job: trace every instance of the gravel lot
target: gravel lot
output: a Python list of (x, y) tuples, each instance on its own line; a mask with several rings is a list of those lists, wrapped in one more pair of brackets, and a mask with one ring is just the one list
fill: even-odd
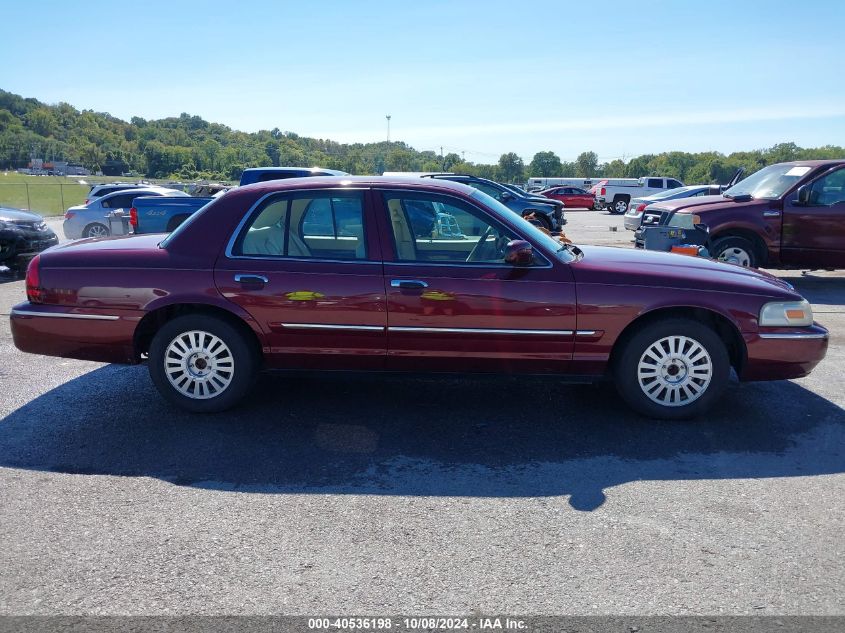
[[(190, 416), (171, 409), (156, 394), (145, 369), (23, 355), (12, 346), (7, 315), (24, 294), (22, 281), (0, 283), (0, 614), (434, 614), (439, 613), (604, 614), (845, 614), (845, 388), (845, 274), (781, 272), (814, 303), (818, 320), (833, 330), (829, 356), (807, 380), (734, 386), (707, 421), (661, 424), (631, 415), (609, 386), (563, 386), (520, 379), (264, 377), (252, 402), (232, 413), (211, 417)], [(567, 232), (576, 242), (630, 245), (621, 218), (597, 212), (571, 212)]]

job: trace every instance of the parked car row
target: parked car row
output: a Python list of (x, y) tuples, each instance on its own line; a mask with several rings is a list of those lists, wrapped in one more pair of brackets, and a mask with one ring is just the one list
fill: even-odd
[[(482, 190), (447, 178), (324, 177), (263, 182), (236, 188), (202, 207), (165, 239), (156, 234), (75, 241), (49, 249), (33, 259), (27, 271), (27, 301), (14, 307), (10, 318), (14, 344), (25, 352), (106, 362), (147, 363), (153, 383), (169, 402), (199, 414), (227, 410), (246, 397), (260, 369), (292, 369), (497, 372), (558, 375), (561, 380), (613, 380), (623, 400), (644, 416), (675, 419), (700, 415), (721, 397), (733, 369), (742, 381), (803, 377), (825, 356), (829, 332), (814, 322), (811, 307), (791, 286), (768, 274), (706, 259), (639, 250), (568, 245), (534, 226)], [(832, 200), (831, 189), (805, 194), (806, 201)], [(752, 199), (760, 189), (738, 190)]]

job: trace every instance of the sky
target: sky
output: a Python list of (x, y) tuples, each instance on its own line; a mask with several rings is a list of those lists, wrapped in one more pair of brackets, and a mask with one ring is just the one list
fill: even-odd
[(188, 113), (244, 131), (274, 128), (342, 142), (384, 141), (390, 114), (390, 138), (424, 150), (464, 153), (467, 160), (490, 163), (511, 150), (529, 161), (535, 152), (551, 150), (567, 161), (586, 150), (596, 151), (601, 162), (664, 151), (733, 151), (759, 149), (790, 140), (804, 147), (845, 144), (845, 50), (841, 37), (845, 5), (842, 0), (605, 1), (598, 3), (536, 0), (526, 5), (512, 1), (297, 1), (113, 2), (4, 2), (0, 57), (0, 88), (50, 103), (66, 102), (129, 120), (133, 115), (151, 119)]

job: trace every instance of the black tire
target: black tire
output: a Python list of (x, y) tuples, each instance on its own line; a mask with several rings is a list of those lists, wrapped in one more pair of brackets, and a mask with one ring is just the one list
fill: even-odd
[(627, 211), (630, 200), (630, 197), (626, 196), (616, 196), (609, 207), (610, 213), (615, 215), (622, 214), (626, 213)]
[(84, 238), (101, 237), (109, 236), (110, 234), (108, 227), (103, 224), (94, 222), (90, 224), (85, 227), (82, 234)]
[(534, 212), (535, 217), (539, 223), (541, 227), (545, 229), (550, 232), (552, 231), (552, 226), (551, 222), (548, 217), (544, 215), (539, 212)]
[(173, 232), (180, 225), (186, 220), (188, 219), (189, 215), (179, 215), (174, 217), (170, 219), (166, 227), (166, 232)]
[[(645, 417), (667, 420), (682, 420), (702, 415), (721, 396), (727, 386), (730, 375), (730, 361), (726, 346), (716, 332), (702, 323), (687, 318), (668, 318), (645, 325), (625, 341), (614, 363), (613, 372), (618, 393), (631, 408)], [(663, 366), (656, 362), (654, 379), (640, 387), (639, 365), (648, 350), (668, 337), (683, 336), (699, 344), (709, 357), (711, 370), (709, 383), (687, 404), (660, 404), (646, 394), (645, 389), (656, 384), (655, 397), (659, 398), (665, 392), (665, 398), (672, 398), (667, 389), (654, 382), (660, 380), (657, 373), (670, 374), (662, 368), (672, 369), (673, 359), (669, 358)], [(683, 385), (684, 393), (693, 391), (688, 385), (694, 378), (684, 381), (690, 374), (688, 366), (681, 362), (679, 385)], [(698, 363), (706, 364), (706, 359), (696, 358), (691, 366), (697, 369), (701, 367)], [(690, 343), (689, 349), (694, 358), (697, 354)], [(695, 378), (694, 387), (700, 388), (699, 378)], [(684, 398), (676, 393), (678, 402), (683, 402)]]
[(737, 236), (726, 236), (712, 241), (711, 253), (711, 257), (723, 261), (749, 267), (756, 268), (761, 262), (760, 255), (756, 246), (749, 240), (745, 238)]
[[(195, 314), (178, 317), (166, 323), (155, 335), (150, 345), (148, 367), (151, 378), (159, 392), (168, 400), (179, 407), (194, 413), (217, 413), (233, 407), (244, 398), (252, 386), (258, 373), (259, 362), (258, 355), (245, 336), (237, 327), (218, 317), (201, 314)], [(202, 399), (183, 394), (170, 380), (165, 369), (165, 362), (168, 348), (177, 337), (190, 331), (198, 331), (210, 334), (220, 339), (228, 349), (232, 361), (233, 371), (229, 378), (230, 382), (216, 394)], [(211, 379), (201, 379), (197, 382), (203, 381), (207, 384)], [(187, 377), (186, 368), (182, 372)]]

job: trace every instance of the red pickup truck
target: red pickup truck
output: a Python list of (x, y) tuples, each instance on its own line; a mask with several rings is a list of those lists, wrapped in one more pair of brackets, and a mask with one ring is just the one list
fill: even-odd
[(719, 195), (669, 201), (650, 206), (644, 211), (643, 226), (668, 223), (674, 213), (692, 213), (700, 217), (700, 222), (708, 228), (711, 255), (720, 260), (752, 267), (845, 269), (845, 159), (781, 163), (763, 168)]

